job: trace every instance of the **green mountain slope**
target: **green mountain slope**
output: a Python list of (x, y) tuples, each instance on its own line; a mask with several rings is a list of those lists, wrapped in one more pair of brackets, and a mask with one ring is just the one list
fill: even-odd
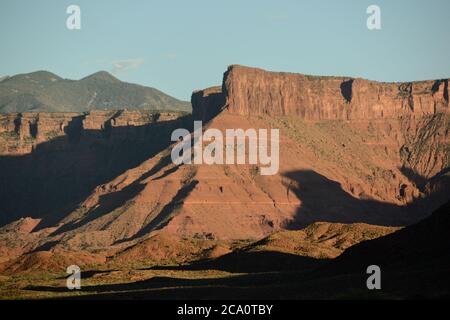
[(156, 89), (142, 86), (121, 81), (105, 71), (101, 71), (79, 80), (68, 80), (46, 71), (37, 71), (32, 73), (16, 75), (5, 79), (0, 82), (0, 112), (49, 111), (56, 111), (60, 112), (69, 111), (81, 112), (96, 109), (133, 109), (179, 111), (191, 111), (190, 103), (176, 99)]

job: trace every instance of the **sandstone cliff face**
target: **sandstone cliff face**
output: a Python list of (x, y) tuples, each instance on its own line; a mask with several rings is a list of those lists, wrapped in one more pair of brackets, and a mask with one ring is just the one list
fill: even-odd
[(168, 146), (170, 139), (170, 132), (181, 125), (181, 113), (156, 113), (148, 111), (93, 111), (86, 113), (19, 113), (0, 115), (0, 225), (24, 216), (40, 217), (44, 214), (58, 218), (75, 203), (82, 200), (98, 185), (137, 165)]
[[(174, 128), (192, 128), (192, 118), (174, 118), (170, 113), (158, 115), (128, 112), (95, 112), (76, 114), (37, 114), (5, 115), (0, 120), (7, 149), (0, 157), (0, 214), (11, 222), (22, 217), (33, 217), (24, 222), (0, 228), (0, 247), (15, 242), (3, 255), (49, 250), (100, 252), (110, 256), (128, 247), (138, 246), (130, 255), (145, 255), (159, 245), (157, 239), (145, 241), (157, 233), (167, 240), (174, 235), (209, 242), (260, 239), (279, 230), (298, 229), (318, 221), (349, 223), (361, 222), (378, 225), (403, 226), (419, 220), (444, 200), (429, 199), (428, 195), (446, 191), (450, 161), (450, 144), (447, 81), (433, 81), (408, 84), (382, 84), (358, 79), (313, 77), (281, 73), (272, 73), (233, 65), (225, 74), (223, 86), (197, 91), (192, 96), (193, 118), (208, 121), (206, 125), (223, 131), (230, 128), (255, 129), (280, 128), (280, 170), (275, 176), (260, 176), (258, 165), (175, 165), (170, 158), (170, 134)], [(185, 243), (180, 250), (190, 247)]]
[[(44, 142), (47, 142), (58, 137), (65, 137), (72, 140), (80, 137), (83, 133), (87, 134), (92, 133), (95, 129), (99, 131), (99, 136), (104, 138), (111, 132), (113, 128), (135, 128), (159, 122), (174, 120), (181, 115), (175, 112), (165, 112), (161, 113), (149, 111), (140, 111), (128, 110), (110, 111), (92, 111), (84, 113), (57, 112), (55, 113), (42, 112), (36, 113), (30, 112), (18, 113), (0, 114), (0, 155), (15, 155), (31, 153), (36, 146)], [(127, 130), (120, 130), (119, 136), (125, 137)], [(127, 133), (131, 133), (134, 129), (130, 129)]]
[(208, 121), (220, 112), (225, 104), (225, 96), (222, 92), (222, 88), (218, 86), (196, 91), (192, 95), (191, 100), (191, 104), (196, 106), (192, 114), (194, 119), (200, 119), (198, 120)]
[(321, 77), (290, 73), (272, 72), (237, 65), (233, 65), (224, 73), (222, 89), (215, 87), (194, 93), (192, 99), (194, 118), (206, 120), (223, 109), (225, 113), (246, 116), (292, 117), (298, 120), (311, 121), (348, 121), (363, 132), (371, 134), (379, 130), (378, 135), (365, 142), (384, 152), (391, 147), (386, 145), (394, 144), (400, 157), (399, 166), (412, 170), (419, 176), (429, 178), (441, 172), (450, 164), (450, 152), (448, 79), (402, 83), (384, 83), (366, 80), (340, 77)]
[(391, 118), (397, 118), (403, 116), (420, 116), (449, 111), (448, 88), (448, 79), (441, 80), (404, 83), (382, 83), (360, 79), (337, 77), (326, 77), (308, 76), (300, 74), (269, 72), (263, 70), (234, 65), (225, 72), (223, 83), (223, 91), (226, 97), (226, 106), (230, 113), (242, 115), (256, 115), (260, 114), (297, 116), (305, 120), (365, 120)]

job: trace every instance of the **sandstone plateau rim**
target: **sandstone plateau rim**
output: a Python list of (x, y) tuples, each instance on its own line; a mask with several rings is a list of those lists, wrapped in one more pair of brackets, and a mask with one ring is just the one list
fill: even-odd
[[(390, 81), (385, 81), (373, 79), (367, 77), (361, 76), (333, 75), (328, 75), (308, 73), (304, 73), (300, 71), (293, 72), (287, 71), (279, 71), (271, 69), (257, 67), (239, 64), (231, 64), (228, 65), (226, 73), (236, 69), (248, 70), (252, 72), (259, 72), (272, 74), (277, 75), (283, 75), (302, 76), (306, 78), (314, 78), (326, 80), (339, 80), (346, 81), (353, 80), (364, 81), (381, 84), (388, 84), (397, 85), (413, 83), (418, 83), (416, 84), (424, 83), (432, 81), (439, 82), (446, 82), (450, 77), (435, 78), (423, 79), (416, 79), (410, 80), (410, 79)], [(192, 92), (195, 93), (201, 91), (203, 89), (197, 89)]]

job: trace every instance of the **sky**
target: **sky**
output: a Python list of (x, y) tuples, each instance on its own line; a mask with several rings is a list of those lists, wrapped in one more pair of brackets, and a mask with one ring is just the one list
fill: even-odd
[[(0, 0), (0, 76), (43, 70), (51, 71), (65, 78), (78, 79), (101, 70), (111, 72), (121, 80), (154, 87), (182, 100), (189, 100), (192, 91), (221, 84), (222, 76), (228, 65), (239, 64), (275, 71), (285, 71), (316, 75), (327, 75), (361, 77), (381, 81), (407, 81), (446, 78), (450, 77), (450, 0), (308, 0), (132, 0), (38, 0)], [(81, 30), (69, 30), (66, 26), (67, 15), (66, 10), (69, 5), (79, 5), (81, 12)], [(381, 30), (368, 30), (366, 23), (369, 14), (365, 11), (369, 5), (378, 5), (381, 11)]]

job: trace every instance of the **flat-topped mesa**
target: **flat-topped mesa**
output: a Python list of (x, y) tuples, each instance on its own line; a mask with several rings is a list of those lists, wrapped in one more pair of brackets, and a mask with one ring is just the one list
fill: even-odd
[[(330, 77), (310, 76), (301, 74), (266, 71), (232, 64), (224, 74), (222, 89), (224, 104), (228, 112), (241, 115), (284, 115), (297, 116), (302, 119), (309, 120), (335, 120), (395, 118), (406, 115), (420, 116), (430, 114), (449, 112), (448, 79), (401, 83), (385, 83), (345, 77)], [(212, 105), (211, 100), (205, 101), (199, 98), (199, 92), (196, 92), (196, 98), (192, 100), (194, 115), (208, 113), (204, 108), (218, 108)], [(210, 97), (206, 93), (205, 98)]]

